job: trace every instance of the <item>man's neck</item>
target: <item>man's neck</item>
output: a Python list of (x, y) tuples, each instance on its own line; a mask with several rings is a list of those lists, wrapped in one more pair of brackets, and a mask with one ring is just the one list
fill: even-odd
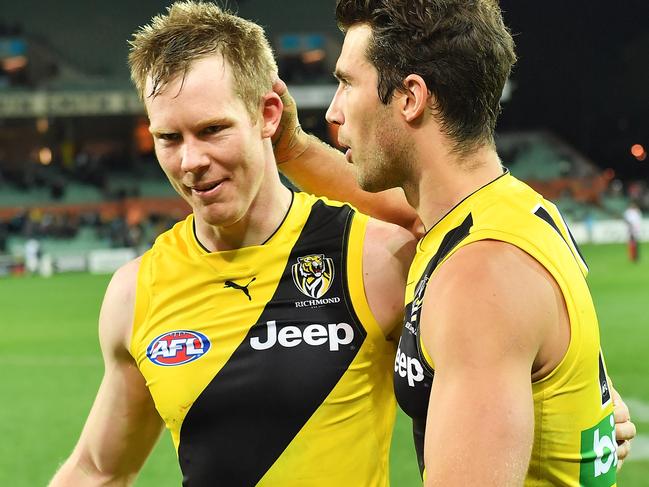
[(281, 185), (273, 198), (255, 199), (248, 212), (237, 222), (228, 226), (213, 226), (197, 220), (196, 229), (197, 238), (208, 251), (224, 251), (259, 245), (264, 243), (278, 230), (285, 218), (291, 206), (292, 197), (291, 190)]
[(426, 229), (430, 229), (437, 223), (454, 207), (468, 196), (483, 186), (494, 180), (504, 173), (502, 165), (494, 148), (487, 145), (479, 148), (467, 155), (461, 156), (451, 152), (432, 148), (428, 152), (422, 151), (416, 166), (418, 174), (414, 174), (410, 181), (403, 186), (409, 202), (417, 211)]

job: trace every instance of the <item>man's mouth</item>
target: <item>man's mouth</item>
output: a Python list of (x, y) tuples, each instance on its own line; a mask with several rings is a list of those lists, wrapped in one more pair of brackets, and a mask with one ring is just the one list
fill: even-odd
[(353, 163), (352, 156), (352, 151), (350, 146), (349, 146), (345, 143), (339, 140), (338, 143), (339, 148), (344, 152), (345, 157), (348, 162), (349, 163)]
[(353, 164), (352, 153), (352, 152), (351, 148), (347, 148), (345, 152), (345, 157), (348, 162)]
[(213, 181), (203, 182), (187, 186), (192, 190), (192, 192), (200, 196), (208, 194), (218, 189), (227, 178), (217, 180)]

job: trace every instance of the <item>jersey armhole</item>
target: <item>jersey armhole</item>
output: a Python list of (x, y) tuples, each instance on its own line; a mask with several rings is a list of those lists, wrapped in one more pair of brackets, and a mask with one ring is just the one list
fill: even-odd
[(369, 217), (354, 210), (349, 232), (347, 246), (346, 279), (348, 292), (351, 300), (351, 304), (357, 316), (361, 326), (365, 328), (368, 334), (381, 337), (387, 339), (380, 327), (370, 308), (366, 295), (364, 284), (363, 269), (363, 251)]
[(149, 310), (150, 298), (149, 293), (151, 281), (151, 267), (150, 263), (151, 255), (151, 249), (142, 255), (138, 271), (135, 296), (135, 302), (130, 336), (129, 351), (134, 360), (139, 364), (139, 353), (142, 327)]

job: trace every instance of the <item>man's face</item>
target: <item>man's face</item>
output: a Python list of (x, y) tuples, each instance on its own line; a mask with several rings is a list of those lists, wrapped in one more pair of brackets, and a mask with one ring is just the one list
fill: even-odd
[(402, 173), (407, 162), (407, 148), (404, 132), (398, 120), (398, 114), (393, 103), (383, 105), (378, 95), (378, 74), (376, 69), (367, 58), (366, 51), (371, 34), (371, 28), (365, 24), (357, 24), (348, 29), (336, 67), (336, 76), (339, 82), (338, 88), (325, 117), (329, 122), (339, 125), (338, 138), (339, 144), (348, 148), (346, 154), (347, 160), (355, 165), (359, 185), (366, 191), (375, 192), (402, 185), (403, 180)]
[[(233, 93), (231, 69), (221, 55), (213, 55), (194, 62), (184, 77), (180, 75), (171, 80), (157, 96), (146, 98), (145, 103), (150, 121), (150, 130), (154, 137), (155, 149), (159, 163), (176, 191), (191, 205), (198, 224), (206, 223), (210, 225), (226, 227), (237, 222), (245, 215), (255, 199), (264, 178), (263, 146), (260, 120), (251, 120), (243, 101)], [(146, 93), (151, 91), (151, 79), (147, 79)]]

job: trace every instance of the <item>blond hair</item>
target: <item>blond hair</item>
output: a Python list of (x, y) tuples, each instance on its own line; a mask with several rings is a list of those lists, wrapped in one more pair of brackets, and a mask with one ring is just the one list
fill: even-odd
[[(257, 116), (261, 97), (272, 89), (272, 81), (277, 69), (273, 54), (262, 27), (232, 14), (211, 3), (203, 3), (192, 1), (179, 1), (167, 8), (167, 14), (154, 16), (150, 23), (137, 29), (129, 43), (131, 47), (128, 59), (132, 79), (141, 98), (154, 97), (173, 79), (179, 75), (185, 76), (194, 61), (215, 54), (221, 54), (231, 67), (234, 93), (243, 101), (252, 118)], [(150, 93), (144, 93), (148, 76), (153, 80)]]

